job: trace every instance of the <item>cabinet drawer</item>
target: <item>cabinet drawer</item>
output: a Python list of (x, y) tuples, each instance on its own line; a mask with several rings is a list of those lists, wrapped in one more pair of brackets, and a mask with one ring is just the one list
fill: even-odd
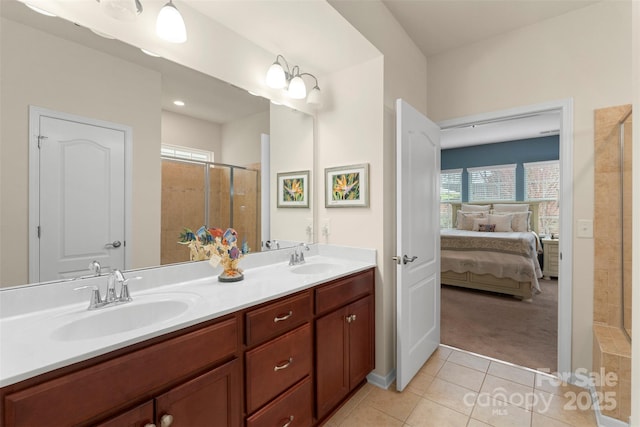
[(5, 424), (13, 426), (28, 426), (41, 425), (42, 420), (46, 420), (51, 425), (77, 425), (95, 418), (108, 415), (111, 411), (123, 407), (155, 390), (165, 387), (190, 374), (236, 353), (238, 345), (238, 331), (236, 319), (232, 318), (101, 363), (11, 394), (5, 397)]
[(312, 425), (312, 393), (311, 380), (308, 378), (288, 391), (268, 405), (247, 419), (246, 427), (278, 427), (283, 426), (290, 422), (291, 427), (308, 427)]
[(246, 345), (251, 346), (259, 343), (288, 331), (301, 324), (310, 321), (312, 314), (311, 299), (309, 291), (305, 293), (284, 299), (255, 310), (250, 311), (245, 315), (246, 329)]
[(316, 314), (322, 313), (339, 307), (360, 297), (373, 292), (374, 284), (374, 270), (371, 269), (364, 272), (338, 280), (328, 285), (316, 289), (315, 294)]
[(311, 374), (312, 366), (312, 345), (310, 325), (307, 323), (299, 328), (258, 347), (246, 353), (246, 389), (247, 413), (251, 413), (288, 388), (306, 376)]

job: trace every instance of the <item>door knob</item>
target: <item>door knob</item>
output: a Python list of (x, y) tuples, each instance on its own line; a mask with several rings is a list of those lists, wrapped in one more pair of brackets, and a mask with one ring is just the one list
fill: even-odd
[(414, 262), (418, 257), (416, 256), (409, 257), (405, 254), (402, 259), (404, 265), (410, 262)]
[(105, 246), (105, 248), (118, 248), (120, 247), (122, 243), (119, 241), (117, 240), (111, 243), (107, 243)]

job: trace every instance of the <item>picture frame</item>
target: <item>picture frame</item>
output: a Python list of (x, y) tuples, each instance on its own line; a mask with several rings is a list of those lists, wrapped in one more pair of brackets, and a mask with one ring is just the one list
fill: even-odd
[(287, 172), (277, 173), (277, 208), (309, 208), (310, 190), (309, 180), (310, 178), (310, 170), (303, 171)]
[(369, 163), (360, 164), (327, 168), (325, 170), (325, 208), (344, 207), (369, 207)]

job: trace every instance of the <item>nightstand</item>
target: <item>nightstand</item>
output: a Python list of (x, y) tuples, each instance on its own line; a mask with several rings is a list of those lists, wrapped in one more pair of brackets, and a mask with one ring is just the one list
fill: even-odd
[(543, 249), (543, 274), (544, 278), (554, 277), (558, 277), (559, 259), (559, 239), (542, 239)]

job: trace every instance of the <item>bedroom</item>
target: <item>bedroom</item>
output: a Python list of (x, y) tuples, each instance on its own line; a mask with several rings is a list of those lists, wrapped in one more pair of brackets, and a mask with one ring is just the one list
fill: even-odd
[[(550, 114), (463, 129), (468, 133), (476, 134), (466, 139), (458, 138), (459, 128), (443, 133), (443, 149), (441, 158), (442, 304), (443, 342), (470, 351), (491, 356), (536, 369), (557, 370), (557, 359), (558, 273), (552, 251), (558, 242), (559, 230), (558, 188), (560, 167), (559, 156), (558, 118)], [(482, 228), (498, 219), (512, 221), (508, 231), (518, 232), (519, 243), (496, 238), (506, 233), (479, 233), (473, 222)], [(533, 318), (540, 319), (541, 326), (532, 331), (518, 314), (523, 311)], [(517, 130), (507, 135), (498, 131), (510, 124)], [(527, 341), (535, 342), (534, 351), (527, 350)], [(529, 130), (536, 120), (548, 122)], [(543, 242), (548, 254), (543, 257)], [(486, 250), (500, 248), (500, 253)], [(507, 231), (502, 227), (494, 231)], [(510, 240), (515, 234), (508, 233)]]

